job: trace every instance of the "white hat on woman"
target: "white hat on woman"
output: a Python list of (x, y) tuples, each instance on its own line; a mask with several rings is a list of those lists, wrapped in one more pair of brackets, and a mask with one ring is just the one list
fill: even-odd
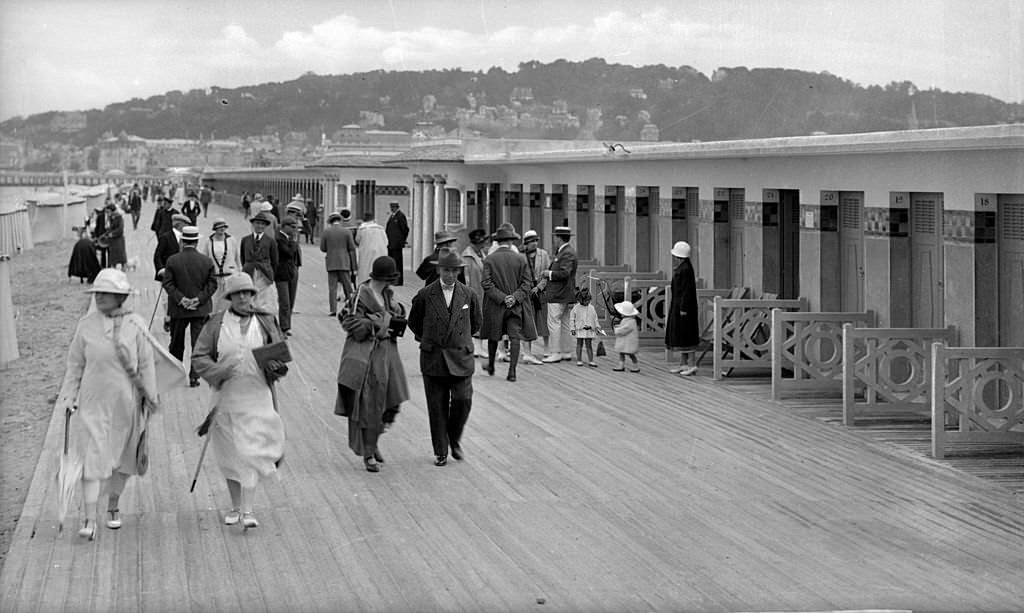
[(126, 295), (130, 294), (132, 290), (126, 274), (122, 271), (112, 268), (105, 268), (100, 271), (94, 280), (91, 288), (84, 290), (88, 293), (105, 293)]
[(671, 255), (676, 257), (683, 258), (689, 258), (691, 254), (691, 247), (688, 242), (682, 241), (676, 242), (671, 251)]
[(620, 314), (626, 317), (635, 316), (639, 313), (632, 302), (626, 301), (615, 304), (614, 307)]

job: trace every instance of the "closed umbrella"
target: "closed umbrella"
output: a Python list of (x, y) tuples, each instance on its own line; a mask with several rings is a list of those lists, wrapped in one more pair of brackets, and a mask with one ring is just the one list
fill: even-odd
[(59, 532), (62, 532), (64, 521), (68, 514), (75, 492), (76, 487), (83, 475), (83, 463), (81, 458), (72, 458), (69, 454), (69, 434), (72, 409), (67, 409), (66, 414), (63, 451), (57, 476)]

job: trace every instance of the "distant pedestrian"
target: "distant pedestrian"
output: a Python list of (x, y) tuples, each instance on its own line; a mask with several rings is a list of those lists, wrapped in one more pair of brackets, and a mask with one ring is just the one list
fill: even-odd
[(593, 340), (601, 330), (599, 319), (595, 308), (591, 303), (591, 296), (588, 288), (582, 287), (577, 290), (576, 298), (577, 302), (573, 307), (570, 313), (570, 328), (571, 334), (576, 340), (576, 354), (577, 366), (584, 366), (582, 359), (582, 351), (585, 347), (587, 354), (587, 363), (591, 368), (599, 365), (594, 361)]
[(88, 235), (86, 226), (76, 227), (79, 238), (73, 247), (68, 267), (68, 278), (74, 276), (80, 278), (80, 282), (92, 283), (100, 271), (101, 267), (97, 258), (95, 245)]
[(195, 226), (197, 225), (197, 221), (202, 210), (201, 206), (196, 196), (195, 192), (189, 192), (187, 201), (182, 206), (182, 213), (190, 218), (190, 225)]
[(278, 411), (274, 383), (288, 372), (287, 364), (272, 359), (263, 364), (256, 361), (252, 350), (284, 340), (274, 315), (258, 309), (252, 303), (257, 290), (248, 274), (239, 273), (228, 278), (225, 291), (232, 307), (214, 315), (203, 328), (192, 355), (194, 367), (216, 392), (213, 396), (216, 404), (200, 430), (210, 437), (210, 445), (226, 483), (232, 506), (223, 519), (225, 525), (235, 525), (241, 522), (246, 529), (259, 527), (253, 507), (259, 481), (274, 474), (284, 456), (285, 427)]
[(680, 365), (669, 371), (685, 376), (691, 376), (697, 372), (695, 353), (700, 343), (699, 312), (695, 275), (690, 259), (691, 247), (687, 242), (679, 241), (673, 247), (671, 254), (675, 263), (671, 284), (670, 297), (665, 332), (665, 343), (668, 350), (680, 350)]
[(614, 349), (619, 355), (619, 364), (611, 370), (620, 372), (625, 370), (625, 361), (628, 356), (633, 364), (629, 372), (639, 372), (637, 353), (639, 349), (639, 330), (638, 317), (639, 313), (631, 302), (625, 301), (614, 305), (617, 312), (621, 317), (621, 321), (614, 326), (614, 332), (616, 337)]
[[(438, 259), (440, 251), (445, 250), (454, 249), (457, 239), (457, 237), (452, 233), (442, 230), (434, 233), (434, 250), (424, 258), (415, 271), (417, 276), (424, 281), (424, 286), (431, 284), (439, 278), (439, 274), (436, 267), (436, 263)], [(459, 278), (459, 281), (465, 283), (464, 275)]]
[(387, 255), (387, 238), (384, 228), (376, 222), (372, 211), (367, 211), (363, 216), (363, 222), (359, 227), (354, 236), (358, 255), (357, 283), (361, 283), (370, 278), (373, 263), (378, 258)]
[(544, 276), (548, 281), (544, 291), (543, 298), (547, 305), (548, 312), (549, 354), (543, 361), (552, 363), (572, 359), (571, 350), (571, 336), (569, 332), (569, 317), (572, 305), (575, 301), (575, 281), (577, 266), (577, 259), (575, 251), (570, 243), (572, 235), (571, 228), (564, 226), (557, 226), (554, 232), (556, 246), (553, 260), (548, 270), (544, 272)]
[(320, 209), (312, 197), (305, 202), (305, 211), (303, 223), (303, 231), (306, 237), (307, 244), (314, 244), (314, 239), (319, 221)]
[(208, 209), (212, 200), (212, 191), (209, 186), (203, 185), (200, 190), (199, 201), (201, 206), (203, 217), (206, 218), (208, 214)]
[(158, 197), (159, 205), (155, 211), (153, 220), (150, 228), (158, 238), (172, 229), (172, 219), (175, 214), (181, 214), (172, 206), (173, 202), (170, 198)]
[(281, 229), (277, 238), (278, 256), (278, 264), (275, 270), (275, 283), (278, 295), (279, 315), (280, 326), (285, 336), (291, 336), (292, 318), (298, 286), (299, 272), (301, 265), (301, 246), (297, 240), (298, 225), (294, 217), (288, 217), (281, 223)]
[(499, 342), (506, 334), (509, 340), (509, 367), (506, 379), (511, 382), (517, 381), (517, 368), (520, 351), (520, 341), (532, 341), (537, 337), (534, 316), (529, 297), (531, 286), (527, 261), (523, 255), (512, 250), (511, 243), (520, 237), (513, 230), (499, 229), (493, 237), (499, 248), (485, 258), (482, 285), (485, 294), (480, 335), (488, 340), (488, 356), (485, 371), (490, 375), (494, 374), (494, 365)]
[[(212, 312), (212, 299), (217, 289), (213, 260), (196, 250), (200, 237), (198, 229), (192, 225), (182, 228), (181, 252), (168, 258), (164, 270), (163, 285), (168, 297), (168, 315), (170, 319), (170, 354), (183, 361), (186, 329), (190, 334), (190, 346), (194, 351), (200, 331)], [(189, 372), (190, 386), (198, 386), (199, 377), (193, 365)]]
[[(463, 250), (462, 255), (464, 266), (463, 271), (466, 286), (476, 294), (479, 304), (483, 304), (484, 294), (482, 285), (483, 271), (483, 263), (490, 241), (490, 237), (485, 229), (480, 228), (469, 232), (469, 245)], [(474, 336), (474, 357), (487, 357), (486, 342), (479, 337), (479, 331), (475, 331)]]
[(525, 343), (524, 350), (521, 359), (524, 363), (538, 365), (543, 363), (540, 358), (547, 354), (547, 347), (549, 335), (547, 320), (548, 314), (547, 305), (542, 298), (544, 290), (548, 282), (544, 274), (551, 266), (551, 255), (544, 249), (539, 247), (540, 238), (537, 232), (531, 229), (526, 231), (523, 236), (523, 248), (522, 253), (526, 256), (531, 277), (530, 301), (535, 318), (538, 336), (543, 342), (543, 351), (536, 351), (533, 346), (534, 341)]
[(378, 473), (384, 460), (378, 446), (380, 437), (394, 422), (402, 403), (410, 398), (402, 361), (398, 352), (397, 339), (405, 330), (405, 311), (395, 298), (390, 285), (397, 277), (397, 267), (389, 256), (381, 256), (373, 262), (368, 280), (360, 284), (351, 303), (342, 316), (342, 326), (347, 335), (339, 366), (335, 414), (348, 417), (348, 443), (351, 450), (363, 459), (366, 471)]
[(247, 191), (242, 193), (241, 200), (241, 204), (243, 212), (244, 219), (248, 220), (250, 216), (250, 212), (251, 200), (249, 193)]
[(91, 233), (96, 249), (97, 257), (102, 268), (108, 268), (107, 262), (108, 250), (106, 242), (103, 238), (107, 229), (108, 208), (112, 203), (108, 199), (102, 207), (98, 207), (92, 212), (89, 222)]
[(251, 219), (252, 233), (242, 237), (240, 244), (240, 259), (243, 271), (251, 277), (257, 293), (253, 303), (257, 309), (263, 310), (276, 316), (279, 307), (275, 281), (279, 257), (277, 243), (270, 231), (273, 219), (267, 211), (258, 213)]
[(402, 287), (404, 280), (404, 268), (403, 253), (410, 230), (406, 216), (400, 209), (399, 203), (394, 201), (389, 204), (390, 213), (385, 225), (385, 230), (388, 244), (387, 248), (388, 254), (396, 263), (399, 273), (399, 277), (394, 285)]
[(462, 460), (464, 456), (461, 444), (462, 435), (472, 407), (472, 378), (475, 368), (473, 353), (473, 335), (478, 334), (482, 321), (480, 300), (475, 292), (457, 279), (465, 262), (453, 251), (446, 250), (438, 258), (439, 279), (421, 289), (414, 298), (409, 316), (409, 327), (420, 344), (420, 367), (423, 379), (436, 467), (446, 465), (449, 451), (455, 460)]
[(328, 278), (329, 304), (329, 315), (334, 317), (337, 313), (337, 288), (339, 281), (343, 289), (345, 300), (348, 301), (353, 291), (354, 275), (358, 263), (356, 246), (351, 232), (341, 224), (342, 216), (336, 212), (328, 216), (328, 225), (321, 236), (320, 249), (325, 255), (325, 262)]
[(105, 213), (106, 221), (106, 229), (99, 241), (107, 247), (107, 267), (123, 269), (127, 262), (126, 246), (124, 232), (124, 219), (121, 212), (113, 202), (108, 202)]
[(143, 198), (137, 188), (131, 191), (128, 200), (128, 206), (133, 225), (133, 230), (137, 229), (139, 219), (141, 215), (142, 202)]

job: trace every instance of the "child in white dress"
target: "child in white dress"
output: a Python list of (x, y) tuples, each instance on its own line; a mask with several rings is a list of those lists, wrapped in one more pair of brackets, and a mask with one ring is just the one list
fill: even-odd
[(573, 307), (570, 313), (570, 332), (576, 339), (576, 350), (577, 366), (584, 366), (582, 359), (582, 349), (586, 348), (588, 360), (587, 364), (591, 367), (598, 367), (594, 359), (592, 341), (601, 330), (597, 312), (595, 308), (591, 303), (591, 295), (589, 289), (585, 287), (577, 289), (576, 296), (577, 302)]

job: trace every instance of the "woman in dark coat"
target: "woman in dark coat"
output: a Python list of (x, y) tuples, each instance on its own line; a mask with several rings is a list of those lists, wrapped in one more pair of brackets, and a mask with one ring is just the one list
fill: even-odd
[(349, 447), (357, 455), (363, 457), (366, 471), (379, 472), (383, 458), (378, 449), (379, 436), (395, 421), (401, 403), (410, 398), (406, 378), (398, 351), (396, 326), (405, 316), (404, 308), (395, 299), (390, 286), (398, 277), (397, 266), (393, 258), (382, 256), (374, 260), (369, 279), (359, 286), (350, 304), (339, 316), (347, 336), (339, 367), (335, 414), (348, 417)]
[(72, 250), (68, 268), (68, 277), (79, 277), (81, 282), (92, 283), (101, 269), (94, 242), (87, 235), (88, 230), (85, 226), (78, 228), (79, 238)]
[(690, 260), (691, 246), (683, 241), (678, 241), (671, 251), (675, 264), (671, 285), (671, 298), (666, 319), (666, 347), (670, 350), (679, 350), (681, 354), (680, 365), (670, 371), (686, 376), (695, 374), (697, 370), (694, 355), (700, 343), (699, 316), (695, 274)]
[(100, 242), (106, 244), (108, 251), (107, 266), (111, 268), (124, 268), (127, 261), (126, 248), (124, 232), (124, 219), (120, 211), (114, 203), (108, 203), (106, 212), (107, 218), (106, 232), (100, 237)]

